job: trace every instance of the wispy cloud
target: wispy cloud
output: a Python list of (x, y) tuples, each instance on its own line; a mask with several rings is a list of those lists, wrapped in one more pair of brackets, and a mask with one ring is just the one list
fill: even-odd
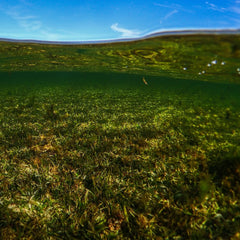
[[(228, 8), (231, 9), (229, 10), (235, 13), (240, 14), (240, 7), (234, 6), (236, 7), (232, 7)], [(240, 1), (239, 2), (240, 4)]]
[(116, 24), (112, 24), (111, 27), (111, 28), (113, 31), (121, 33), (121, 37), (136, 37), (140, 36), (141, 33), (140, 32), (136, 30), (132, 30), (124, 28), (119, 27), (118, 24), (119, 23), (114, 23)]
[(26, 15), (22, 13), (20, 8), (16, 6), (15, 7), (11, 7), (4, 12), (13, 19), (16, 20), (20, 27), (22, 27), (27, 31), (34, 31), (38, 30), (42, 27), (42, 23), (36, 16), (30, 15)]
[(172, 8), (178, 9), (182, 8), (182, 6), (178, 4), (173, 3), (171, 4), (167, 4), (169, 5), (164, 4), (154, 3), (155, 6), (157, 6), (165, 8), (169, 8), (174, 9)]
[(20, 25), (21, 26), (28, 31), (36, 31), (40, 29), (41, 29), (42, 25), (42, 22), (40, 21), (28, 18), (24, 17), (26, 18), (20, 19), (18, 19), (18, 21)]
[[(231, 20), (239, 25), (240, 23), (240, 19), (238, 18), (230, 18), (230, 20)], [(239, 26), (238, 25), (238, 27), (239, 27)]]
[(173, 11), (179, 11), (177, 12), (181, 11), (190, 13), (193, 11), (191, 10), (190, 10), (183, 6), (179, 4), (174, 3), (168, 4), (164, 4), (154, 3), (154, 5), (162, 8), (166, 8), (173, 9)]
[(240, 6), (238, 5), (240, 2), (240, 0), (236, 0), (235, 3), (237, 3), (232, 5), (232, 6), (224, 8), (225, 7), (220, 7), (217, 5), (209, 2), (205, 2), (205, 5), (206, 3), (208, 9), (210, 9), (214, 11), (223, 12), (230, 12), (238, 14), (240, 14)]
[(179, 12), (178, 10), (174, 9), (174, 10), (168, 13), (164, 18), (166, 20), (172, 16), (173, 15)]
[[(28, 8), (32, 6), (32, 5), (29, 1), (25, 0), (20, 0), (20, 2), (24, 4), (22, 5), (18, 5), (6, 7), (0, 7), (0, 11), (1, 11), (12, 19), (15, 20), (18, 25), (23, 31), (22, 30), (23, 34), (19, 37), (21, 38), (25, 36), (32, 36), (31, 38), (41, 39), (44, 40), (52, 40), (54, 41), (61, 40), (61, 38), (67, 37), (63, 34), (56, 33), (57, 30), (55, 30), (55, 33), (52, 33), (51, 29), (43, 25), (43, 23), (40, 18), (40, 17), (33, 14), (31, 14), (31, 9)], [(14, 33), (10, 34), (14, 36)]]
[(179, 11), (175, 9), (176, 10), (174, 10), (167, 14), (164, 18), (165, 20), (172, 16), (173, 15), (179, 12)]
[(173, 15), (179, 12), (178, 10), (174, 9), (174, 10), (165, 15), (160, 21), (161, 24), (166, 20), (172, 16)]
[(207, 6), (207, 8), (215, 11), (223, 12), (227, 10), (226, 8), (220, 7), (214, 4), (209, 2), (205, 2), (205, 3)]

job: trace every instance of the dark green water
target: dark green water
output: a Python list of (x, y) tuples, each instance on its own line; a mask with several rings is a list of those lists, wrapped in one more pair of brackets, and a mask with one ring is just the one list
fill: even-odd
[(158, 76), (168, 78), (174, 78), (218, 82), (239, 83), (240, 69), (239, 63), (240, 55), (240, 37), (238, 34), (226, 35), (215, 34), (209, 35), (196, 35), (186, 35), (166, 36), (158, 37), (131, 42), (123, 42), (103, 44), (69, 45), (59, 45), (27, 43), (0, 42), (0, 71), (3, 72), (68, 72), (94, 72), (138, 74), (144, 76)]
[(137, 92), (151, 96), (151, 94), (168, 96), (166, 95), (169, 94), (169, 98), (176, 96), (199, 102), (213, 102), (220, 105), (240, 106), (240, 84), (210, 82), (197, 80), (182, 79), (164, 76), (162, 77), (158, 76), (144, 75), (148, 85), (144, 84), (142, 75), (136, 74), (96, 72), (93, 73), (83, 72), (10, 72), (12, 73), (0, 72), (1, 95), (3, 96), (9, 94), (26, 96), (34, 94), (38, 94), (46, 89), (58, 90), (71, 92), (89, 90), (95, 90), (116, 93), (123, 90)]
[(240, 195), (239, 183), (240, 175), (240, 64), (240, 35), (195, 35), (157, 38), (128, 43), (70, 46), (0, 42), (0, 239), (18, 239), (24, 237), (28, 239), (138, 239), (207, 239), (239, 239)]

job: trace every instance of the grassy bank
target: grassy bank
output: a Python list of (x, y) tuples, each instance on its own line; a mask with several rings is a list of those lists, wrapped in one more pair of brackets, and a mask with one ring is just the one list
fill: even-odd
[(240, 171), (240, 103), (239, 94), (240, 86), (234, 85), (145, 76), (148, 85), (143, 84), (142, 75), (99, 73), (1, 73), (0, 112), (0, 239), (7, 239), (222, 239), (240, 239), (240, 205), (239, 201), (240, 193), (239, 183)]

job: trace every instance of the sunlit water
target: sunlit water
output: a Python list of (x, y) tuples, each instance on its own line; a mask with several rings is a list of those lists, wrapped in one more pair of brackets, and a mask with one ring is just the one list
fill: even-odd
[(240, 137), (240, 35), (194, 35), (164, 36), (130, 42), (125, 42), (85, 45), (59, 45), (28, 43), (0, 42), (0, 202), (1, 210), (0, 214), (3, 239), (24, 237), (29, 238), (68, 238), (107, 239), (117, 236), (121, 239), (157, 239), (157, 235), (167, 240), (170, 236), (176, 239), (239, 239), (239, 205), (240, 151), (239, 147)]
[(186, 35), (179, 34), (175, 35), (166, 35), (140, 39), (141, 40), (123, 42), (73, 45), (47, 44), (16, 42), (0, 42), (0, 65), (1, 83), (2, 91), (6, 87), (17, 88), (21, 86), (24, 93), (29, 91), (33, 88), (52, 86), (61, 87), (59, 86), (78, 88), (82, 88), (86, 87), (93, 88), (99, 87), (103, 89), (114, 88), (125, 88), (140, 89), (144, 91), (163, 91), (167, 89), (185, 94), (189, 93), (189, 97), (199, 94), (208, 95), (212, 99), (216, 96), (217, 102), (231, 101), (229, 99), (235, 98), (235, 105), (238, 101), (238, 92), (240, 80), (240, 34), (213, 34), (208, 33), (200, 34), (194, 34), (190, 32)]

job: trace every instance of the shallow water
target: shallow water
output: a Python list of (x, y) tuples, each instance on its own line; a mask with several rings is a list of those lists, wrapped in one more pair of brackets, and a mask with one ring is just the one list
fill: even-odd
[[(0, 201), (0, 212), (3, 229), (0, 236), (25, 236), (31, 238), (38, 236), (62, 238), (75, 238), (98, 239), (98, 235), (105, 239), (119, 236), (119, 239), (154, 239), (160, 236), (168, 240), (170, 235), (177, 239), (216, 239), (223, 236), (228, 239), (239, 236), (239, 203), (240, 191), (239, 186), (240, 160), (240, 80), (240, 39), (239, 35), (194, 35), (192, 36), (171, 36), (138, 41), (112, 44), (68, 46), (19, 43), (0, 43)], [(118, 230), (114, 232), (112, 223), (117, 224)]]
[(59, 45), (28, 43), (0, 42), (0, 71), (9, 72), (35, 71), (68, 72), (97, 72), (118, 73), (139, 74), (143, 76), (162, 76), (183, 79), (206, 81), (240, 83), (240, 68), (239, 64), (240, 52), (240, 35), (236, 34), (214, 35), (199, 35), (189, 35), (163, 36), (130, 42), (123, 42), (100, 44), (66, 45)]
[(212, 82), (196, 80), (182, 79), (164, 76), (152, 76), (145, 75), (144, 79), (147, 81), (147, 86), (143, 81), (143, 76), (139, 74), (118, 73), (98, 72), (16, 72), (0, 72), (0, 81), (1, 87), (0, 91), (2, 96), (10, 94), (13, 95), (27, 96), (33, 94), (44, 91), (44, 89), (60, 89), (63, 91), (86, 91), (95, 90), (109, 92), (127, 91), (138, 92), (149, 95), (156, 94), (164, 95), (169, 94), (169, 97), (175, 96), (202, 101), (213, 101), (222, 105), (227, 105), (240, 106), (240, 85), (231, 83), (222, 82)]

